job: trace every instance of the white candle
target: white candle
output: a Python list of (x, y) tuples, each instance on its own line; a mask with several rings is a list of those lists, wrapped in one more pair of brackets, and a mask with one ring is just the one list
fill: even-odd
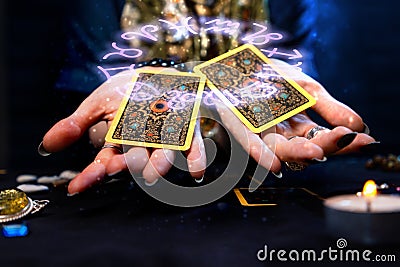
[(328, 232), (336, 237), (341, 237), (350, 239), (357, 242), (369, 245), (384, 244), (389, 244), (400, 243), (400, 237), (398, 233), (398, 225), (400, 221), (400, 196), (394, 195), (380, 195), (366, 189), (372, 187), (364, 186), (364, 191), (360, 194), (352, 194), (340, 195), (328, 198), (324, 201), (326, 222)]
[(378, 195), (370, 199), (370, 209), (368, 212), (367, 207), (368, 199), (362, 196), (352, 195), (339, 195), (326, 199), (324, 203), (326, 207), (328, 207), (337, 210), (350, 212), (361, 213), (365, 213), (369, 212), (374, 213), (387, 213), (400, 212), (400, 196), (390, 195)]

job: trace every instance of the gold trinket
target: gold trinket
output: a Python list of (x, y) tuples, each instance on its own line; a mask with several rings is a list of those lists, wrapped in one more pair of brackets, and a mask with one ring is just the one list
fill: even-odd
[(23, 191), (16, 189), (8, 189), (0, 191), (0, 223), (8, 222), (16, 220), (21, 218), (29, 214), (34, 214), (40, 210), (50, 202), (47, 200), (33, 200), (28, 197)]

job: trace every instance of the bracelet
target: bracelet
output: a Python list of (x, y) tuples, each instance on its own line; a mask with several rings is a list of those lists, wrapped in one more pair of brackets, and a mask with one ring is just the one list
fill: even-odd
[(148, 61), (143, 61), (136, 63), (134, 68), (139, 68), (147, 66), (156, 67), (172, 67), (180, 71), (187, 71), (186, 67), (184, 63), (175, 62), (174, 60), (166, 60), (158, 58), (153, 58), (152, 60)]

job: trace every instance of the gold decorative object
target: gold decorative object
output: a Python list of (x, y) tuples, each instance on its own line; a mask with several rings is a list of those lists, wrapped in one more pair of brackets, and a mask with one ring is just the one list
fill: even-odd
[(49, 203), (49, 200), (33, 200), (28, 197), (23, 191), (16, 189), (8, 189), (0, 191), (0, 223), (10, 222), (21, 218), (29, 214), (34, 214), (40, 210)]

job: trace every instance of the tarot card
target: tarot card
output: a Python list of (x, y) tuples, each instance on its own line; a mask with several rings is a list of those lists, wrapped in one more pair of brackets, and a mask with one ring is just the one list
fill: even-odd
[(207, 84), (215, 93), (252, 132), (259, 133), (284, 120), (314, 105), (316, 101), (299, 85), (275, 65), (259, 50), (254, 46), (249, 44), (245, 44), (213, 59), (198, 65), (194, 69), (197, 74), (204, 74), (207, 78)]
[(129, 145), (171, 149), (178, 150), (186, 150), (190, 148), (205, 82), (205, 76), (196, 74), (170, 71), (164, 70), (160, 72), (150, 71), (142, 71), (138, 70), (129, 89), (127, 91), (108, 132), (106, 136), (106, 142)]

